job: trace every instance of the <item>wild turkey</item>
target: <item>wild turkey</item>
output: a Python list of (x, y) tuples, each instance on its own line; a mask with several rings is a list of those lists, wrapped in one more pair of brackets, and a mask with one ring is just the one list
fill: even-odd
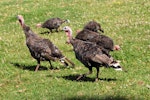
[(105, 35), (99, 34), (96, 32), (91, 31), (87, 29), (83, 29), (82, 31), (78, 32), (78, 33), (75, 38), (78, 39), (85, 41), (88, 41), (93, 42), (100, 46), (102, 46), (105, 50), (106, 48), (106, 50), (109, 54), (109, 52), (114, 50), (118, 50), (121, 48), (117, 45), (114, 46), (114, 43), (112, 39)]
[(20, 22), (20, 24), (23, 29), (24, 33), (26, 37), (26, 44), (30, 52), (32, 57), (36, 59), (38, 64), (37, 65), (35, 71), (37, 71), (40, 65), (40, 61), (49, 61), (51, 69), (52, 67), (53, 69), (52, 63), (51, 65), (51, 60), (54, 61), (59, 60), (67, 66), (69, 64), (65, 61), (67, 61), (73, 65), (74, 65), (73, 63), (64, 56), (63, 56), (61, 52), (49, 39), (45, 39), (40, 37), (31, 30), (29, 26), (25, 25), (23, 16), (22, 15), (18, 15), (17, 17), (19, 22)]
[(95, 78), (96, 82), (98, 80), (99, 72), (99, 67), (105, 66), (107, 67), (111, 67), (117, 70), (122, 70), (121, 66), (120, 66), (119, 62), (115, 61), (112, 57), (108, 57), (106, 53), (102, 51), (103, 47), (101, 47), (95, 43), (84, 41), (77, 39), (73, 39), (72, 36), (72, 31), (70, 27), (67, 26), (62, 29), (65, 31), (70, 43), (72, 44), (75, 54), (76, 58), (82, 63), (89, 69), (89, 72), (85, 74), (81, 75), (76, 79), (79, 80), (80, 78), (92, 73), (92, 67), (95, 67), (97, 69), (96, 80)]
[(59, 28), (63, 23), (68, 22), (70, 21), (68, 20), (63, 20), (59, 18), (51, 18), (47, 20), (42, 24), (37, 24), (37, 27), (40, 27), (49, 29), (52, 34), (52, 30), (55, 29), (57, 33)]
[(104, 31), (101, 27), (101, 26), (98, 22), (94, 21), (89, 21), (84, 27), (84, 29), (86, 29), (99, 33), (98, 31), (102, 31), (100, 32), (104, 33)]

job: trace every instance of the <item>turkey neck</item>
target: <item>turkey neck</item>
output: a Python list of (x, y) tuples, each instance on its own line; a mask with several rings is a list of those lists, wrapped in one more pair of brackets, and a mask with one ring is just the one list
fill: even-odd
[(31, 27), (26, 26), (24, 28), (23, 26), (24, 33), (26, 37), (27, 38), (31, 36), (32, 35), (34, 35), (33, 31), (29, 28)]
[(30, 29), (31, 28), (23, 23), (22, 26), (26, 39), (30, 37), (31, 36), (38, 36)]
[(73, 44), (75, 39), (73, 38), (72, 34), (72, 30), (66, 32), (67, 37), (67, 41), (72, 44)]
[(35, 34), (34, 33), (30, 28), (29, 26), (25, 25), (23, 17), (22, 20), (20, 17), (18, 20), (23, 30), (26, 37), (26, 39), (31, 35)]

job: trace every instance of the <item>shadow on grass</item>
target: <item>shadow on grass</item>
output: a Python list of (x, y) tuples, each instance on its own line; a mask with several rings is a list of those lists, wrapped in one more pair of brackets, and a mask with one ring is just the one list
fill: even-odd
[[(35, 71), (37, 65), (27, 65), (19, 63), (10, 63), (12, 64), (16, 67), (20, 69), (32, 71)], [(55, 68), (53, 65), (53, 69), (50, 69), (50, 65), (49, 67), (41, 66), (40, 66), (38, 70), (38, 71), (47, 70), (55, 70), (64, 69), (65, 67), (64, 66), (60, 66), (60, 68), (55, 67), (57, 68)]]
[(60, 30), (57, 32), (58, 31), (49, 32), (51, 31), (46, 31), (39, 33), (42, 34), (50, 34), (62, 32), (64, 30)]
[(50, 34), (50, 32), (48, 31), (44, 31), (44, 32), (39, 33), (41, 34)]
[[(77, 80), (76, 79), (80, 76), (78, 75), (70, 75), (68, 76), (62, 76), (64, 79), (73, 81), (77, 81)], [(78, 82), (95, 82), (95, 78), (85, 77), (83, 77), (79, 80), (78, 81)], [(99, 78), (99, 80), (105, 81), (109, 81), (107, 82), (112, 81), (116, 81), (118, 79), (112, 78)]]
[(114, 96), (108, 95), (109, 96), (105, 95), (107, 96), (95, 96), (91, 97), (87, 96), (81, 96), (73, 97), (62, 99), (63, 100), (130, 100), (125, 97), (118, 96)]
[[(28, 65), (17, 63), (10, 63), (12, 64), (16, 67), (20, 69), (26, 70), (35, 71), (36, 65)], [(48, 70), (48, 68), (43, 66), (40, 66), (38, 70), (40, 71), (41, 70)]]

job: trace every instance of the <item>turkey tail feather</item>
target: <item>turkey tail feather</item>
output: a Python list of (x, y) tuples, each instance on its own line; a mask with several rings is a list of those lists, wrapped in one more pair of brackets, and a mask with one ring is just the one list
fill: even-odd
[(65, 60), (68, 62), (74, 67), (75, 65), (72, 61), (65, 57)]

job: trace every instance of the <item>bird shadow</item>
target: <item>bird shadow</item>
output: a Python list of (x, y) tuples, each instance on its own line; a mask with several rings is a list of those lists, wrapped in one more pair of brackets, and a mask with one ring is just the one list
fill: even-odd
[[(24, 70), (35, 71), (36, 67), (36, 65), (27, 65), (19, 63), (11, 63), (11, 64), (20, 69)], [(48, 70), (48, 68), (43, 66), (40, 66), (38, 70), (39, 71), (44, 70)]]
[[(63, 76), (61, 77), (67, 80), (81, 82), (95, 82), (95, 78), (86, 77), (86, 76), (81, 78), (80, 80), (75, 80), (81, 75), (76, 74), (78, 75), (73, 75)], [(117, 79), (115, 78), (99, 78), (100, 81), (109, 81), (107, 82), (112, 81), (117, 81)]]
[(42, 32), (39, 34), (45, 34), (58, 33), (64, 31), (62, 30), (57, 31), (59, 32), (55, 31), (51, 31), (53, 32), (47, 31)]
[[(35, 71), (36, 67), (36, 65), (27, 65), (19, 63), (11, 63), (12, 65), (20, 69), (24, 70)], [(38, 70), (38, 71), (47, 70), (54, 70), (65, 69), (65, 67), (61, 66), (58, 67), (60, 68), (56, 67), (53, 66), (53, 68), (46, 67), (44, 66), (40, 66)]]
[(44, 32), (39, 33), (41, 34), (50, 34), (52, 32), (46, 31)]

